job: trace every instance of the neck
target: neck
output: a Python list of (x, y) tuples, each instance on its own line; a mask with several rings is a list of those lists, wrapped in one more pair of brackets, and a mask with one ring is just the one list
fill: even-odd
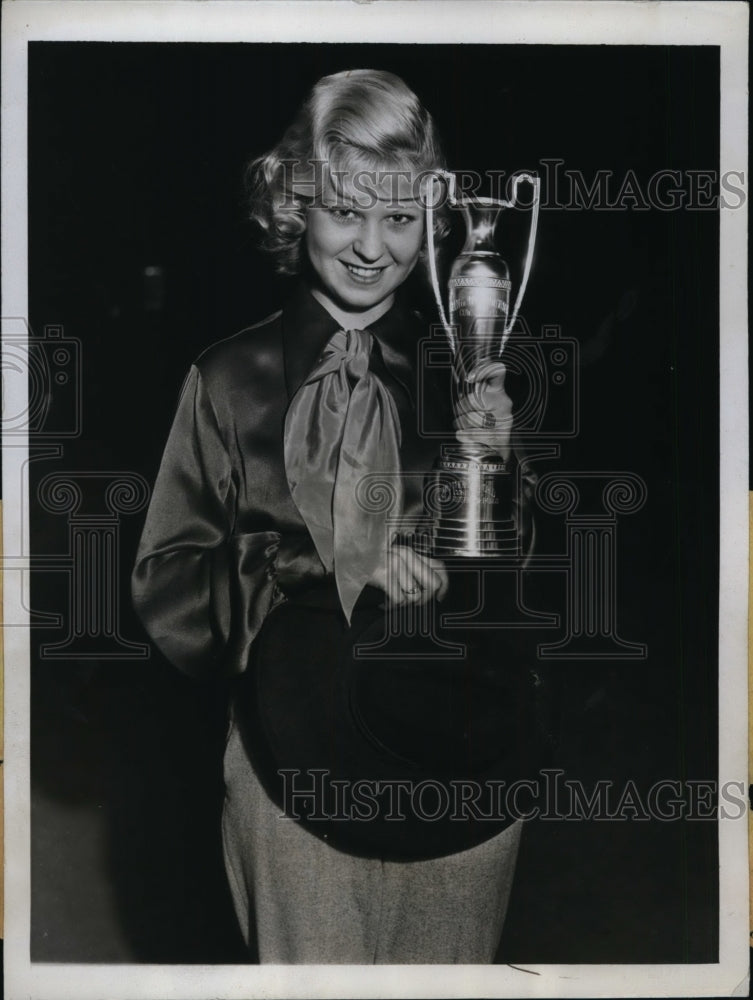
[(366, 311), (354, 311), (341, 308), (324, 293), (316, 288), (312, 288), (311, 292), (314, 297), (329, 313), (343, 329), (365, 329), (384, 315), (392, 307), (394, 300), (394, 294)]

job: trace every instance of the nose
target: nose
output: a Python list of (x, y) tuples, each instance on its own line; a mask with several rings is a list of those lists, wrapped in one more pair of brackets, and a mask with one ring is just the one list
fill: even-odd
[(353, 244), (354, 251), (364, 262), (375, 263), (382, 257), (384, 249), (384, 241), (380, 224), (378, 220), (369, 219), (364, 221), (363, 226)]

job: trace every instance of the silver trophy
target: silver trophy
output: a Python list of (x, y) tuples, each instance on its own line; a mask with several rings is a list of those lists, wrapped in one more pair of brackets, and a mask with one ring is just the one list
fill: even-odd
[[(438, 280), (433, 242), (433, 214), (436, 185), (427, 199), (427, 229), (431, 277), (438, 309), (452, 351), (455, 404), (474, 389), (467, 376), (473, 372), (482, 372), (486, 363), (499, 361), (516, 320), (529, 277), (535, 240), (540, 198), (540, 179), (527, 173), (515, 176), (511, 202), (485, 198), (455, 197), (454, 175), (443, 173), (450, 204), (461, 209), (466, 225), (466, 238), (462, 251), (452, 265), (449, 280), (449, 311), (445, 311)], [(517, 532), (513, 517), (514, 483), (504, 459), (482, 443), (470, 440), (443, 446), (426, 493), (428, 511), (432, 518), (431, 549), (436, 556), (493, 557), (517, 551)], [(533, 187), (528, 245), (519, 291), (510, 312), (511, 286), (509, 268), (495, 247), (495, 233), (501, 211), (518, 205), (518, 188), (524, 182)], [(483, 427), (477, 434), (483, 439)]]

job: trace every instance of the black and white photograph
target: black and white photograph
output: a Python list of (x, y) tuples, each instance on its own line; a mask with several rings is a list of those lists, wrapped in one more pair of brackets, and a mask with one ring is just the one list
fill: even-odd
[(19, 0), (3, 9), (3, 596), (5, 687), (5, 991), (10, 1000), (417, 996), (748, 996), (747, 712), (748, 503), (747, 358), (747, 5), (740, 3), (371, 2), (49, 3)]

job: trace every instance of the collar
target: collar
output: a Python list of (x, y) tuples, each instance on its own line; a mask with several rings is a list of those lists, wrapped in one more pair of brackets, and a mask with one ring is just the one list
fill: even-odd
[[(294, 289), (282, 311), (282, 331), (286, 388), (291, 400), (317, 363), (323, 349), (332, 335), (340, 329), (340, 325), (314, 297), (306, 283), (301, 280)], [(421, 330), (420, 319), (404, 304), (398, 288), (393, 306), (368, 328), (378, 342), (385, 365), (391, 374), (403, 385), (410, 397), (414, 397), (413, 378), (417, 340)]]

